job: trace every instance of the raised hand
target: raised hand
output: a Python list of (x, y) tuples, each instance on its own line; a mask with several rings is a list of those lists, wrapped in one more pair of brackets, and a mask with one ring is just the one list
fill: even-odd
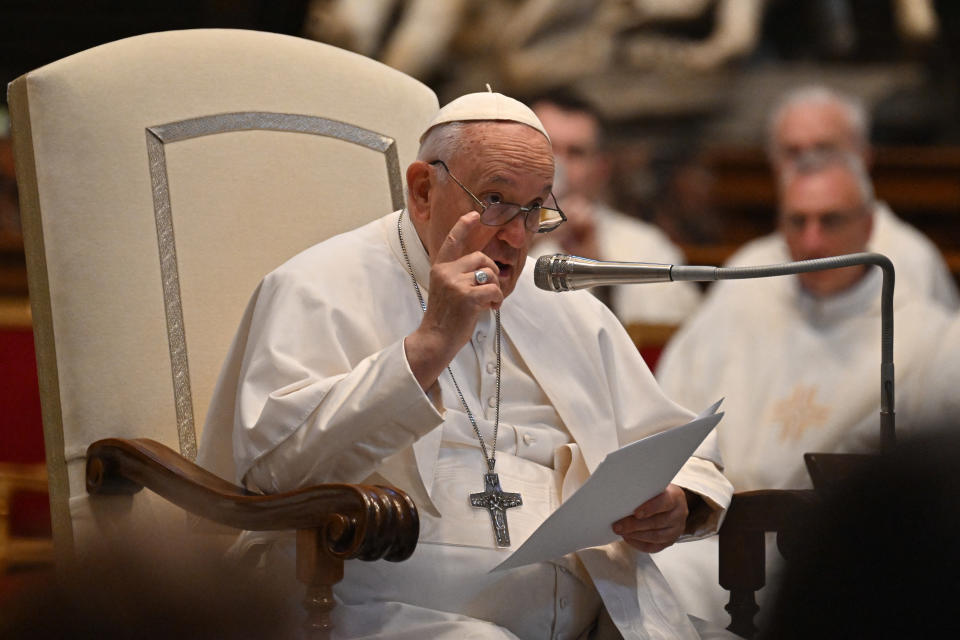
[[(478, 212), (469, 212), (461, 217), (450, 230), (432, 261), (427, 309), (419, 327), (405, 339), (405, 350), (410, 367), (422, 388), (428, 389), (460, 349), (470, 338), (480, 313), (489, 309), (498, 309), (504, 298), (498, 278), (499, 270), (495, 262), (480, 250), (490, 239), (492, 228), (482, 224)], [(481, 270), (488, 276), (486, 284), (477, 284), (475, 273)]]

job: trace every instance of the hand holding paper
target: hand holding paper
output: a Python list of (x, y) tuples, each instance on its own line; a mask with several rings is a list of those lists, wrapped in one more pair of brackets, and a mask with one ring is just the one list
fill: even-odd
[(662, 492), (693, 452), (722, 418), (723, 413), (716, 413), (720, 400), (689, 423), (634, 442), (608, 454), (586, 482), (558, 509), (513, 553), (492, 571), (507, 569), (557, 558), (580, 549), (608, 544), (620, 538), (611, 528), (612, 523), (632, 513), (636, 507)]
[(642, 552), (655, 553), (673, 544), (684, 532), (689, 512), (686, 495), (682, 487), (669, 483), (664, 491), (638, 506), (633, 513), (613, 523), (614, 533), (623, 537), (625, 542)]

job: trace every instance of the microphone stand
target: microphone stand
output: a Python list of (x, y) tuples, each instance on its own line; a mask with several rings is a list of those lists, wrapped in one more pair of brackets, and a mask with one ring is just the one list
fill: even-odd
[[(601, 284), (618, 284), (671, 281), (695, 281), (702, 282), (773, 277), (862, 265), (874, 265), (882, 268), (881, 317), (881, 453), (891, 452), (895, 444), (893, 337), (893, 295), (895, 274), (892, 262), (882, 254), (864, 252), (831, 257), (771, 265), (740, 267), (725, 267), (607, 262), (595, 261), (565, 255), (543, 256), (538, 261), (535, 277), (538, 287), (548, 290), (559, 291), (587, 288)], [(576, 276), (576, 282), (567, 282), (566, 275)]]
[(874, 265), (882, 268), (881, 317), (881, 392), (880, 403), (881, 453), (890, 453), (895, 445), (894, 380), (893, 345), (893, 297), (895, 273), (892, 261), (882, 254), (863, 252), (859, 253), (773, 265), (738, 267), (721, 267), (674, 265), (670, 267), (670, 279), (674, 281), (710, 281), (748, 279), (788, 275), (860, 265)]
[[(781, 545), (781, 535), (798, 526), (793, 517), (808, 503), (810, 492), (760, 492), (737, 495), (739, 507), (734, 517), (729, 517), (720, 533), (719, 569), (721, 586), (730, 591), (730, 599), (725, 608), (731, 615), (731, 624), (726, 628), (751, 635), (757, 630), (752, 619), (758, 609), (753, 593), (764, 584), (764, 551), (762, 546), (744, 552), (744, 545), (751, 546), (764, 539), (762, 533), (769, 524), (778, 531), (777, 542)], [(893, 264), (886, 256), (874, 253), (858, 253), (826, 258), (771, 265), (728, 268), (678, 265), (670, 268), (670, 279), (676, 281), (715, 281), (771, 277), (859, 265), (874, 265), (882, 268), (881, 315), (881, 454), (891, 453), (895, 445), (893, 338), (893, 295), (895, 275)], [(755, 530), (757, 522), (751, 520), (776, 511), (777, 505), (794, 514), (782, 522), (764, 522), (759, 532)], [(825, 458), (823, 454), (807, 454), (804, 459), (816, 487), (815, 468), (819, 467), (819, 474), (823, 479)], [(834, 464), (833, 476), (843, 467), (850, 470), (850, 454), (837, 454), (834, 460), (842, 463), (840, 468)], [(760, 572), (758, 581), (755, 571)]]

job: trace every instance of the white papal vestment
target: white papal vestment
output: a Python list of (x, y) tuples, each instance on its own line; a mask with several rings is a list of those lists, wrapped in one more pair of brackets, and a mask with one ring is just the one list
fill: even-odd
[[(880, 306), (881, 270), (872, 266), (855, 286), (830, 298), (817, 299), (804, 292), (795, 276), (719, 283), (725, 285), (710, 293), (700, 311), (675, 336), (660, 359), (657, 376), (665, 391), (680, 402), (696, 404), (700, 399), (724, 396), (725, 417), (716, 429), (726, 474), (738, 492), (759, 489), (803, 489), (812, 486), (802, 459), (805, 452), (878, 452), (880, 441)], [(938, 351), (954, 354), (944, 360), (960, 361), (960, 347), (955, 338), (946, 340), (949, 316), (943, 307), (905, 284), (895, 294), (894, 315), (895, 412), (898, 437), (906, 437), (912, 430), (940, 424), (946, 389), (929, 383), (940, 376), (930, 369)], [(669, 548), (655, 558), (680, 599), (692, 614), (719, 623), (729, 619), (722, 607), (729, 595), (717, 587), (717, 545), (715, 539)], [(939, 374), (956, 380), (956, 365), (942, 369)], [(768, 568), (780, 564), (770, 548)]]
[[(407, 491), (421, 509), (421, 538), (413, 558), (403, 563), (349, 561), (345, 578), (335, 589), (341, 604), (334, 613), (338, 631), (345, 637), (447, 637), (512, 638), (576, 637), (589, 627), (603, 600), (608, 616), (626, 638), (694, 638), (698, 636), (649, 557), (620, 543), (509, 572), (486, 574), (510, 552), (496, 547), (488, 512), (470, 507), (466, 495), (483, 490), (483, 457), (447, 374), (424, 394), (404, 359), (403, 338), (418, 327), (422, 314), (397, 238), (398, 212), (305, 251), (266, 277), (251, 301), (221, 375), (204, 431), (199, 461), (209, 469), (265, 491), (280, 491), (321, 482), (357, 482), (384, 479)], [(609, 451), (646, 435), (684, 423), (693, 415), (665, 397), (615, 317), (588, 293), (561, 296), (534, 288), (531, 262), (502, 308), (503, 344), (502, 397), (496, 468), (504, 490), (522, 493), (524, 505), (507, 511), (513, 549), (579, 485)], [(495, 402), (494, 315), (487, 314), (451, 366), (487, 443), (491, 442)], [(712, 510), (692, 537), (714, 532), (731, 495), (731, 486), (718, 471), (711, 439), (682, 468), (674, 482), (703, 496)], [(429, 262), (408, 217), (404, 215), (404, 237), (416, 277), (425, 295), (428, 289)]]

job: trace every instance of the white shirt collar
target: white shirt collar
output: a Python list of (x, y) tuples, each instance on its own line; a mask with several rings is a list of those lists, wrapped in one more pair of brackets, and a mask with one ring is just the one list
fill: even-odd
[(421, 241), (408, 211), (404, 209), (385, 219), (389, 222), (385, 229), (388, 242), (398, 259), (406, 271), (408, 266), (401, 247), (397, 227), (397, 217), (400, 216), (400, 225), (409, 265), (426, 301), (429, 288), (429, 277), (431, 265), (427, 252)]
[(796, 304), (799, 311), (814, 324), (831, 324), (849, 317), (863, 315), (879, 307), (882, 279), (881, 269), (868, 266), (865, 275), (852, 286), (842, 292), (826, 297), (816, 297), (803, 289), (797, 276), (791, 278), (796, 294)]

